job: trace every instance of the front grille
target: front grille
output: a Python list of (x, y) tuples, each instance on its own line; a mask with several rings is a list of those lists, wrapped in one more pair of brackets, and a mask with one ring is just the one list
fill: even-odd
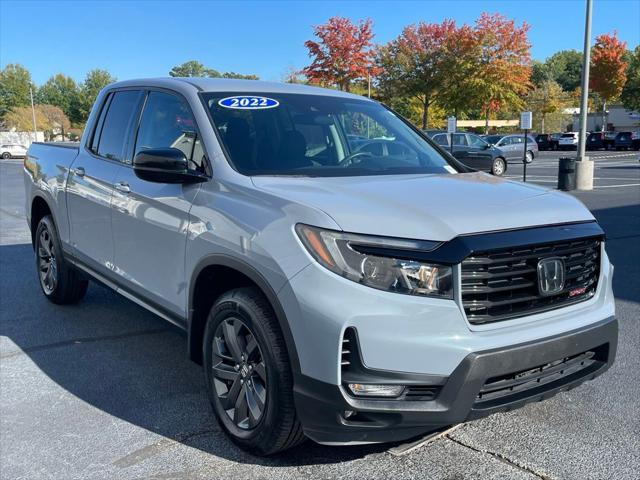
[[(551, 244), (543, 244), (475, 253), (462, 261), (461, 268), (461, 291), (463, 307), (469, 322), (473, 324), (479, 324), (520, 317), (543, 311), (559, 308), (589, 299), (594, 295), (597, 287), (600, 270), (600, 240), (591, 238), (574, 240)], [(563, 290), (556, 294), (548, 296), (540, 295), (537, 276), (537, 265), (540, 260), (549, 257), (561, 257), (565, 265), (565, 284)]]
[(487, 380), (477, 395), (474, 406), (480, 408), (489, 408), (503, 404), (513, 400), (537, 394), (541, 394), (557, 386), (571, 382), (575, 379), (584, 377), (598, 370), (606, 363), (608, 354), (608, 344), (533, 368), (525, 370), (491, 378)]

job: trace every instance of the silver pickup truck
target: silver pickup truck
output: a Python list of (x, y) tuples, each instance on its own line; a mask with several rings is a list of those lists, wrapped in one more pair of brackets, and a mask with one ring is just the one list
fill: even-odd
[(203, 366), (207, 390), (221, 428), (241, 447), (263, 456), (292, 447), (308, 437), (323, 444), (357, 444), (407, 439), (446, 426), (542, 400), (598, 376), (613, 363), (618, 331), (611, 285), (613, 269), (606, 254), (604, 233), (584, 205), (567, 194), (468, 170), (396, 113), (372, 100), (341, 92), (304, 86), (251, 81), (175, 78), (128, 81), (110, 85), (99, 94), (79, 144), (32, 144), (24, 163), (27, 207), (40, 286), (45, 296), (56, 304), (75, 304), (84, 297), (89, 280), (96, 280), (186, 331), (189, 357)]

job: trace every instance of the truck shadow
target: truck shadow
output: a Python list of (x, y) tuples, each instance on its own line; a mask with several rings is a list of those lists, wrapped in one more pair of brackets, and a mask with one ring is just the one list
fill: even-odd
[[(3, 342), (0, 362), (18, 361), (24, 354), (52, 381), (80, 400), (105, 413), (163, 436), (165, 440), (132, 452), (116, 461), (116, 465), (131, 466), (179, 443), (237, 462), (276, 467), (337, 463), (349, 461), (385, 451), (390, 445), (327, 447), (308, 442), (294, 449), (267, 459), (252, 456), (235, 447), (224, 435), (216, 423), (204, 389), (201, 368), (187, 359), (184, 334), (157, 317), (108, 289), (92, 284), (85, 299), (77, 306), (59, 306), (49, 303), (42, 295), (37, 284), (31, 245), (0, 246), (0, 335), (9, 339)], [(607, 233), (609, 255), (616, 268), (614, 279), (614, 290), (618, 299), (634, 302), (640, 302), (640, 264), (638, 260), (637, 245), (640, 234), (640, 204), (593, 211)], [(28, 419), (19, 419), (26, 424), (33, 420), (46, 424), (46, 418)]]
[[(115, 462), (117, 466), (128, 467), (171, 448), (177, 442), (237, 462), (276, 467), (338, 463), (356, 459), (388, 449), (389, 445), (326, 447), (309, 441), (293, 449), (269, 458), (262, 458), (249, 455), (232, 444), (217, 425), (205, 391), (201, 367), (187, 359), (185, 335), (175, 327), (108, 289), (92, 283), (84, 300), (76, 306), (59, 306), (51, 304), (42, 296), (37, 282), (31, 245), (0, 246), (0, 335), (11, 340), (2, 344), (0, 363), (20, 361), (19, 357), (25, 355), (51, 380), (78, 399), (105, 413), (163, 436), (164, 440), (132, 452)], [(31, 421), (46, 422), (47, 408), (43, 407), (41, 419), (20, 418), (27, 426)]]

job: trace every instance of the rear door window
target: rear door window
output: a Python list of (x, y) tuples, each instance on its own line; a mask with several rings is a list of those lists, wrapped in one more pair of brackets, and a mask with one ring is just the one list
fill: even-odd
[(439, 145), (444, 146), (448, 146), (449, 142), (446, 134), (438, 134), (433, 137), (433, 140)]
[(132, 131), (132, 126), (139, 110), (140, 102), (142, 95), (142, 91), (132, 90), (115, 92), (106, 112), (97, 147), (97, 154), (108, 159), (123, 162), (130, 160), (126, 157), (129, 143)]
[(466, 146), (468, 145), (466, 137), (466, 136), (467, 135), (458, 133), (459, 134), (453, 134), (453, 145), (456, 146)]

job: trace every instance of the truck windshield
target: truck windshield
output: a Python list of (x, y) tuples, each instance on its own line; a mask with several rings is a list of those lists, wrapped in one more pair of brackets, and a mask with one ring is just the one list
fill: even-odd
[(456, 169), (439, 152), (388, 109), (375, 102), (330, 96), (294, 94), (245, 94), (216, 92), (202, 94), (210, 111), (214, 126), (234, 167), (245, 175), (346, 176), (362, 176), (367, 175), (457, 173)]

